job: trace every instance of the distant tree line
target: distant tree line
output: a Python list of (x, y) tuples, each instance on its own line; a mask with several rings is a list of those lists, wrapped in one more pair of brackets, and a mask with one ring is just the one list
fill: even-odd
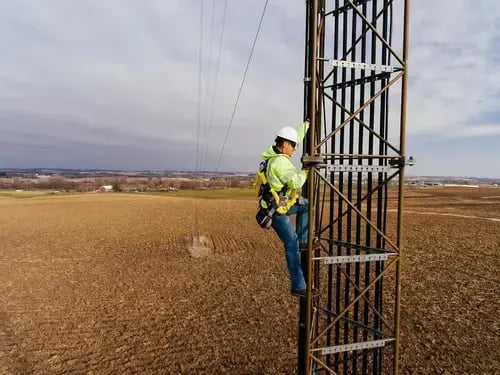
[(253, 179), (248, 176), (228, 176), (208, 178), (167, 178), (153, 177), (147, 178), (125, 177), (103, 178), (77, 178), (75, 179), (57, 175), (53, 176), (40, 178), (24, 178), (20, 177), (8, 178), (0, 178), (0, 189), (33, 190), (48, 190), (86, 192), (96, 191), (100, 186), (109, 185), (113, 186), (113, 191), (168, 191), (184, 189), (203, 189), (224, 188), (228, 187), (237, 188), (244, 188), (252, 186)]

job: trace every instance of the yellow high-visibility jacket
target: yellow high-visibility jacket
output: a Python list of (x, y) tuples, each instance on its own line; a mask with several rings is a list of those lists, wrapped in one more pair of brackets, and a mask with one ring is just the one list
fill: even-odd
[[(280, 206), (277, 211), (282, 214), (285, 214), (291, 206), (295, 203), (298, 196), (296, 191), (302, 187), (307, 178), (307, 171), (303, 170), (298, 171), (292, 162), (291, 158), (287, 155), (276, 152), (274, 146), (272, 146), (262, 154), (262, 160), (267, 161), (266, 174), (267, 180), (272, 190), (279, 192), (286, 186), (285, 197), (282, 197), (283, 201), (280, 202)], [(298, 148), (302, 142), (310, 123), (306, 121), (301, 124), (297, 129), (298, 142), (296, 147)]]

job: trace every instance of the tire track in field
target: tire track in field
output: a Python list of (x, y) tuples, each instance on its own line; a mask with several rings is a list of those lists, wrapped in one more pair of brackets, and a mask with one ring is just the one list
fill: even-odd
[[(483, 217), (479, 216), (469, 215), (458, 214), (448, 213), (437, 212), (427, 211), (412, 211), (404, 210), (403, 212), (406, 214), (418, 214), (427, 215), (446, 216), (463, 218), (474, 219), (478, 219), (487, 220), (495, 222), (500, 222), (500, 219), (498, 218)], [(387, 211), (390, 212), (397, 212), (397, 210), (393, 209), (391, 209)]]
[(210, 236), (214, 247), (214, 253), (233, 253), (243, 251), (243, 249), (256, 249), (256, 244), (252, 240), (245, 237), (241, 236), (228, 237), (227, 235), (213, 235), (215, 236)]

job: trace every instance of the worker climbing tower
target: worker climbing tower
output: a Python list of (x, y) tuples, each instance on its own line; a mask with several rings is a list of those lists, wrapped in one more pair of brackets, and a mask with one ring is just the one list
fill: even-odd
[(300, 298), (298, 361), (298, 374), (382, 374), (398, 372), (401, 262), (402, 210), (405, 166), (412, 163), (405, 155), (405, 140), (409, 7), (409, 0), (306, 0), (306, 27), (304, 117), (312, 122), (304, 148), (303, 165), (310, 170), (305, 192), (310, 202), (308, 250), (302, 252), (302, 263), (308, 283), (307, 298)]

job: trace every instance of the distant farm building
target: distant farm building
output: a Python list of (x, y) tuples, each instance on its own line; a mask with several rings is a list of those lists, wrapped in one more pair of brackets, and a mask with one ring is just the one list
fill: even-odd
[(113, 186), (111, 185), (104, 185), (100, 187), (98, 187), (100, 188), (96, 191), (100, 193), (111, 192), (113, 191)]
[(47, 175), (39, 174), (37, 172), (36, 177), (37, 179), (41, 180), (45, 180), (45, 181), (49, 180), (52, 176), (51, 175)]

